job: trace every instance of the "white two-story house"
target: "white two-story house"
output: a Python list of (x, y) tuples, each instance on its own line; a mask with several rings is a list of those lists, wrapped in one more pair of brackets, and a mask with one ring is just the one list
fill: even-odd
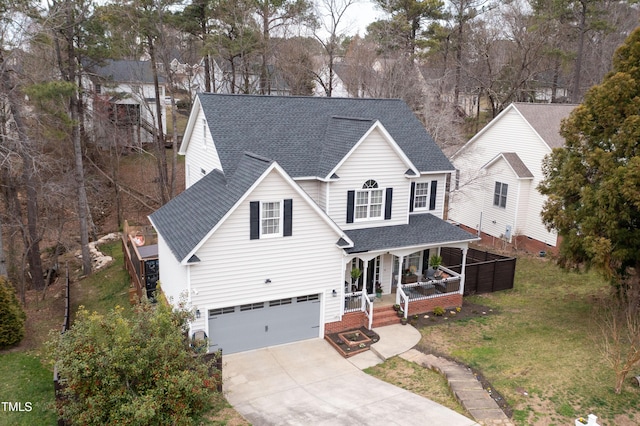
[[(425, 312), (435, 306), (460, 306), (465, 276), (444, 268), (445, 274), (434, 279), (427, 260), (444, 246), (461, 248), (464, 261), (468, 244), (477, 237), (443, 220), (445, 185), (453, 167), (402, 100), (199, 94), (190, 116), (180, 153), (185, 155), (186, 190), (149, 217), (158, 234), (161, 292), (176, 304), (182, 296), (196, 311), (196, 318), (191, 324), (191, 331), (205, 331), (212, 351), (221, 348), (228, 353), (323, 336), (327, 333), (363, 325), (371, 327), (377, 304), (385, 297), (395, 300), (410, 314)], [(359, 278), (351, 279), (354, 268), (362, 272)], [(376, 298), (376, 286), (385, 296)]]
[[(118, 139), (127, 146), (139, 147), (148, 143), (154, 143), (159, 132), (157, 115), (158, 111), (155, 94), (155, 87), (151, 62), (147, 61), (125, 60), (113, 60), (109, 59), (100, 64), (84, 64), (83, 73), (83, 82), (85, 101), (91, 114), (91, 119), (87, 121), (87, 126), (93, 130), (96, 141), (105, 140), (110, 140), (108, 136), (113, 136), (114, 128), (120, 129)], [(159, 87), (160, 113), (163, 132), (166, 132), (166, 83), (163, 77), (159, 75), (158, 80)]]

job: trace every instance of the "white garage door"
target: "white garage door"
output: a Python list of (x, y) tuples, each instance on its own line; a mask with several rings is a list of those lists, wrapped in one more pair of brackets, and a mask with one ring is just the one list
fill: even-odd
[(320, 319), (320, 294), (309, 295), (268, 301), (224, 308), (209, 310), (209, 337), (210, 351), (216, 351), (221, 348), (224, 354), (233, 353), (312, 338), (319, 337)]

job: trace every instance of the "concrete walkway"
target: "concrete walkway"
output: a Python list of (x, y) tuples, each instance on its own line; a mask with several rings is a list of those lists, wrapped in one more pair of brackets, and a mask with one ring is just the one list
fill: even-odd
[(469, 414), (482, 425), (506, 425), (513, 426), (513, 424), (500, 408), (496, 402), (482, 386), (471, 370), (457, 363), (429, 354), (425, 354), (414, 349), (412, 349), (399, 355), (404, 359), (422, 366), (439, 372), (446, 378), (453, 393), (457, 399)]

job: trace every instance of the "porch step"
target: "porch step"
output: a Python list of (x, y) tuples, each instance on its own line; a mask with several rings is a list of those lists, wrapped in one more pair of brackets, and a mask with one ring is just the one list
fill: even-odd
[(387, 306), (389, 307), (374, 308), (373, 322), (372, 326), (373, 328), (396, 324), (400, 324), (400, 319), (397, 315), (397, 313), (392, 306)]

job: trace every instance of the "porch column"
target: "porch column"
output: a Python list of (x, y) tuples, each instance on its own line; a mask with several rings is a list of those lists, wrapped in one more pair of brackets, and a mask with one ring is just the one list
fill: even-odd
[(466, 259), (467, 255), (468, 247), (466, 247), (462, 249), (462, 258), (461, 273), (460, 288), (459, 290), (460, 294), (464, 294), (464, 288), (466, 276), (465, 270), (466, 268)]
[(367, 289), (367, 285), (368, 267), (369, 260), (362, 259), (363, 263), (362, 280), (362, 287), (363, 295), (368, 295)]
[(398, 273), (397, 277), (396, 298), (396, 304), (400, 304), (400, 295), (397, 289), (401, 286), (402, 268), (405, 255), (401, 255), (399, 256), (398, 257)]

